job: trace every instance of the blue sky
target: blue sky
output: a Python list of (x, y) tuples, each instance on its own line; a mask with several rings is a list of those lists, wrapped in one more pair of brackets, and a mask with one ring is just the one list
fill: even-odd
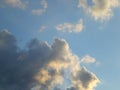
[(89, 71), (94, 72), (100, 80), (101, 82), (96, 88), (95, 90), (119, 90), (120, 70), (120, 29), (119, 31), (120, 27), (119, 25), (120, 21), (120, 11), (119, 0), (100, 0), (102, 1), (96, 0), (44, 0), (0, 0), (0, 30), (7, 30), (13, 34), (17, 40), (17, 44), (21, 49), (26, 48), (26, 43), (28, 43), (31, 39), (36, 38), (40, 40), (41, 41), (46, 41), (51, 45), (54, 40), (54, 38), (62, 38), (66, 40), (69, 45), (71, 51), (79, 57), (82, 58), (86, 55), (93, 57), (96, 61), (92, 63), (85, 62), (81, 64), (86, 67)]

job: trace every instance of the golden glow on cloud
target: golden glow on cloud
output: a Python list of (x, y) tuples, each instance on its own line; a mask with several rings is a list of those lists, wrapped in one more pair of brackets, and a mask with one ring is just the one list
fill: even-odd
[(82, 7), (86, 13), (91, 15), (95, 20), (106, 20), (110, 19), (113, 15), (113, 8), (115, 8), (119, 6), (119, 1), (117, 0), (92, 0), (93, 5), (91, 6), (88, 5), (88, 1), (86, 0), (79, 0), (79, 2), (78, 7)]

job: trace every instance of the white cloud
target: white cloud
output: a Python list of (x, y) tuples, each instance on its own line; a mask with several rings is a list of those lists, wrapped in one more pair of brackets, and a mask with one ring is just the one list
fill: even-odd
[(42, 13), (46, 12), (47, 7), (47, 3), (46, 0), (41, 0), (41, 3), (40, 3), (42, 7), (43, 8), (37, 9), (32, 9), (31, 12), (32, 14), (39, 15), (44, 14)]
[(68, 23), (68, 22), (61, 24), (57, 25), (55, 28), (59, 31), (63, 32), (67, 32), (72, 33), (73, 32), (78, 33), (82, 31), (84, 26), (83, 27), (83, 22), (81, 18), (76, 24)]
[(92, 0), (93, 5), (89, 6), (91, 5), (88, 5), (88, 1), (86, 0), (79, 0), (79, 2), (78, 7), (82, 7), (86, 13), (91, 15), (95, 20), (106, 20), (110, 19), (113, 15), (113, 8), (120, 6), (119, 5), (119, 0)]
[(99, 66), (101, 63), (95, 59), (96, 58), (89, 56), (91, 55), (84, 55), (86, 56), (82, 57), (80, 63), (83, 64), (92, 64), (93, 63), (97, 66)]
[(96, 59), (88, 55), (86, 55), (81, 59), (81, 63), (95, 63), (96, 61)]
[(47, 26), (41, 26), (39, 32), (42, 32), (46, 30), (47, 28)]
[(41, 9), (35, 9), (31, 11), (31, 13), (36, 15), (40, 15), (45, 11)]
[[(0, 2), (0, 6), (3, 7), (11, 6), (9, 7), (11, 7), (23, 9), (30, 10), (30, 14), (31, 13), (35, 15), (40, 15), (46, 12), (47, 7), (47, 3), (46, 0), (39, 0), (40, 4), (38, 5), (41, 5), (41, 8), (33, 9), (35, 8), (33, 6), (30, 7), (33, 7), (33, 8), (29, 8), (30, 2), (30, 0), (1, 0)], [(33, 0), (33, 1), (34, 1), (35, 0)]]
[(22, 9), (26, 7), (26, 3), (21, 1), (22, 0), (7, 0), (3, 1), (6, 2), (4, 3), (13, 7), (15, 7), (22, 8)]

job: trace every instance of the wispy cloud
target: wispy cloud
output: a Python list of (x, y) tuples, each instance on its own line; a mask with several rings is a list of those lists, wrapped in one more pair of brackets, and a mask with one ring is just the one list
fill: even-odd
[(55, 29), (62, 32), (66, 32), (70, 33), (75, 32), (73, 33), (78, 33), (82, 31), (84, 26), (83, 23), (82, 19), (81, 19), (75, 24), (71, 24), (73, 23), (66, 22), (62, 24), (58, 24), (55, 28), (57, 28)]
[(45, 25), (41, 26), (39, 32), (42, 32), (46, 30), (47, 28), (47, 26), (43, 26)]
[(86, 13), (91, 15), (95, 20), (109, 20), (113, 15), (113, 8), (115, 8), (119, 6), (119, 0), (91, 0), (93, 4), (94, 5), (88, 5), (88, 1), (86, 0), (79, 0), (79, 2), (78, 7), (82, 7)]
[(19, 8), (24, 9), (26, 7), (27, 3), (27, 2), (28, 1), (24, 2), (20, 0), (4, 0), (3, 3), (9, 6)]
[(39, 15), (44, 14), (42, 13), (46, 12), (47, 7), (47, 3), (46, 0), (41, 0), (41, 3), (40, 3), (42, 7), (43, 8), (37, 9), (33, 9), (31, 10), (32, 14)]
[[(23, 0), (25, 1), (21, 0), (4, 0), (0, 1), (0, 3), (3, 3), (1, 4), (0, 5), (1, 7), (5, 7), (9, 6), (15, 8), (23, 9), (30, 10), (30, 14), (31, 13), (35, 15), (40, 15), (46, 12), (47, 7), (47, 3), (46, 0), (39, 0), (40, 4), (38, 5), (42, 7), (40, 8), (35, 9), (29, 8), (30, 0)], [(33, 7), (32, 5), (31, 7)]]
[[(41, 42), (37, 39), (35, 39), (31, 40), (28, 45), (27, 50), (19, 50), (19, 47), (17, 46), (17, 42), (15, 37), (10, 33), (6, 30), (2, 30), (4, 31), (0, 31), (0, 78), (0, 89), (5, 90), (37, 90), (35, 89), (42, 90), (53, 90), (51, 89), (57, 86), (55, 85), (62, 85), (65, 78), (64, 76), (67, 74), (70, 74), (67, 76), (70, 76), (69, 79), (70, 82), (72, 87), (68, 88), (65, 89), (70, 90), (94, 90), (94, 89), (100, 81), (99, 80), (96, 75), (89, 71), (84, 67), (81, 67), (80, 65), (80, 61), (78, 56), (71, 52), (69, 45), (64, 39), (60, 39), (56, 38), (53, 43), (54, 44), (50, 45), (46, 42)], [(60, 88), (56, 88), (56, 90), (60, 90)], [(69, 73), (65, 71), (70, 71)]]
[(88, 55), (85, 55), (81, 60), (81, 62), (86, 63), (95, 63), (96, 61), (96, 59)]
[(93, 57), (89, 55), (86, 55), (82, 57), (80, 62), (82, 63), (80, 64), (93, 64), (93, 63), (97, 66), (99, 66), (101, 63)]

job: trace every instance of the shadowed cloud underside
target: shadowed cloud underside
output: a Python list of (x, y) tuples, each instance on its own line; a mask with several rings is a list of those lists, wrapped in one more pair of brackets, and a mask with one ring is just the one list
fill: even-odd
[(67, 42), (63, 39), (60, 39), (56, 38), (53, 43), (54, 44), (50, 45), (46, 42), (41, 42), (37, 39), (35, 39), (31, 40), (27, 46), (27, 49), (21, 51), (17, 45), (17, 43), (16, 38), (9, 32), (6, 30), (4, 30), (0, 32), (0, 73), (1, 71), (0, 78), (0, 89), (5, 90), (52, 90), (52, 88), (56, 87), (56, 85), (62, 85), (66, 74), (67, 74), (67, 71), (69, 71), (69, 78), (71, 85), (71, 87), (66, 87), (67, 90), (93, 90), (97, 85), (100, 82), (96, 75), (89, 71), (84, 67), (80, 67), (80, 60), (78, 56), (72, 53)]

